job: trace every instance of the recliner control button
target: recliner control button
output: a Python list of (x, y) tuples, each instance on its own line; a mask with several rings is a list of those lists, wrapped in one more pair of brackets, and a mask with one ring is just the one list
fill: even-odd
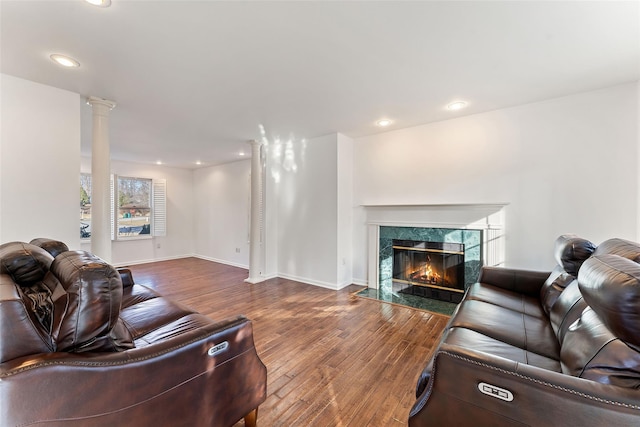
[(508, 390), (487, 383), (481, 382), (477, 385), (480, 392), (489, 396), (493, 397), (509, 402), (513, 401), (514, 397), (512, 393)]

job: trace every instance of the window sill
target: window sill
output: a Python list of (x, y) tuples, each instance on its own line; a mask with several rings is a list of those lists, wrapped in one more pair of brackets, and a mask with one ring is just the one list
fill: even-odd
[(115, 242), (129, 241), (144, 240), (148, 240), (153, 239), (154, 236), (150, 235), (136, 235), (132, 236), (120, 236), (113, 240)]

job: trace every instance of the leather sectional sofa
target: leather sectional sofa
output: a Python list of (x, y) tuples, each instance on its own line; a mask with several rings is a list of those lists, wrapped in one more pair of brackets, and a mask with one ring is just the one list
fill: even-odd
[(14, 242), (0, 245), (0, 426), (230, 426), (243, 418), (247, 426), (255, 426), (258, 407), (266, 398), (266, 369), (255, 351), (251, 322), (242, 316), (216, 321), (161, 296), (151, 289), (134, 282), (129, 270), (119, 271), (88, 252), (68, 251), (64, 243), (38, 238), (30, 243)]
[(409, 426), (640, 426), (640, 263), (640, 244), (613, 238), (596, 247), (590, 242), (573, 235), (563, 235), (556, 242), (555, 254), (558, 265), (550, 274), (502, 268), (484, 268), (477, 283), (470, 287), (446, 327), (438, 347), (418, 380), (417, 399), (410, 413)]

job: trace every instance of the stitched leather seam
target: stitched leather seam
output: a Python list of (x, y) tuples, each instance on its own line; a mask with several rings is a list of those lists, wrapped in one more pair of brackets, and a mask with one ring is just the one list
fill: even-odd
[[(165, 354), (170, 353), (178, 349), (182, 348), (199, 341), (212, 335), (210, 332), (205, 335), (201, 335), (190, 340), (162, 351), (155, 352), (152, 354), (145, 356), (110, 362), (106, 361), (98, 361), (94, 362), (88, 361), (72, 361), (60, 360), (45, 362), (41, 362), (13, 370), (4, 373), (0, 373), (0, 378), (6, 378), (23, 372), (42, 367), (59, 365), (66, 366), (73, 366), (94, 367), (126, 365), (135, 362), (153, 359)], [(244, 319), (240, 322), (233, 322), (225, 327), (224, 331), (240, 325)], [(256, 347), (252, 346), (244, 352), (237, 355), (243, 354), (251, 349)]]
[[(500, 368), (455, 354), (447, 351), (442, 351), (441, 354), (445, 354), (454, 358), (493, 370), (533, 382), (542, 385), (570, 393), (590, 400), (622, 407), (632, 409), (640, 410), (640, 405), (634, 405), (601, 398), (571, 389), (554, 384), (511, 371)], [(435, 370), (435, 363), (434, 365), (434, 372)]]

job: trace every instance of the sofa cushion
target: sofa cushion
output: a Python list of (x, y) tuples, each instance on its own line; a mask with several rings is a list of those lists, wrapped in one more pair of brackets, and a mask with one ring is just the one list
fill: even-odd
[(562, 371), (567, 374), (607, 384), (635, 389), (640, 388), (640, 351), (628, 345), (611, 332), (603, 322), (595, 311), (588, 306), (582, 313), (579, 319), (570, 326), (565, 335), (561, 349), (561, 361)]
[[(120, 316), (129, 332), (134, 340), (184, 316), (193, 313), (193, 311), (166, 298), (162, 297), (157, 297), (134, 304), (122, 309)], [(134, 285), (134, 287), (140, 287), (144, 289), (141, 285)], [(162, 313), (161, 317), (157, 313)]]
[(593, 257), (585, 263), (578, 276), (580, 290), (586, 302), (594, 311), (613, 334), (631, 345), (640, 346), (640, 265), (633, 261), (616, 255), (607, 254)]
[(58, 351), (69, 351), (73, 352), (122, 350), (133, 347), (133, 342), (126, 329), (120, 325), (116, 328), (122, 300), (122, 285), (120, 276), (114, 268), (99, 258), (87, 252), (79, 251), (68, 251), (57, 256), (51, 266), (51, 271), (58, 279), (66, 293), (64, 310), (55, 310), (54, 315), (58, 331), (54, 331)]
[(587, 305), (583, 298), (578, 285), (578, 281), (574, 279), (559, 296), (556, 302), (551, 309), (550, 316), (550, 322), (559, 343), (562, 344), (566, 332), (569, 328), (580, 316), (582, 312)]
[(554, 253), (555, 258), (558, 264), (543, 285), (540, 292), (540, 300), (543, 308), (547, 316), (551, 313), (551, 309), (567, 285), (569, 285), (575, 278), (581, 266), (593, 253), (595, 249), (595, 245), (589, 241), (572, 234), (565, 234), (558, 237), (555, 242)]
[(558, 359), (549, 357), (497, 340), (486, 335), (466, 328), (452, 328), (448, 333), (445, 342), (451, 345), (455, 345), (472, 349), (475, 351), (481, 351), (499, 357), (557, 372), (561, 372), (561, 366)]
[(545, 318), (546, 317), (541, 307), (539, 298), (508, 290), (503, 289), (493, 285), (478, 282), (471, 285), (467, 291), (466, 299), (482, 301), (532, 316)]
[(151, 289), (143, 285), (135, 284), (124, 288), (123, 287), (122, 309), (132, 306), (151, 299), (158, 298), (160, 295)]
[(470, 329), (507, 344), (554, 359), (559, 359), (559, 346), (549, 321), (543, 318), (532, 316), (482, 301), (474, 300), (463, 300), (455, 316), (451, 318), (449, 326)]
[(553, 307), (560, 296), (571, 282), (575, 280), (575, 277), (565, 272), (561, 266), (557, 266), (549, 277), (542, 286), (540, 294), (540, 302), (544, 311), (548, 316), (551, 312)]
[(563, 372), (602, 383), (631, 388), (640, 388), (640, 308), (640, 265), (629, 259), (610, 254), (602, 254), (593, 257), (585, 262), (578, 275), (578, 283), (579, 289), (587, 306), (581, 313), (579, 318), (567, 329), (561, 344), (561, 361)]
[(13, 280), (17, 284), (21, 286), (30, 286), (42, 281), (49, 270), (54, 258), (45, 250), (37, 246), (21, 242), (12, 242), (0, 245), (0, 274), (8, 274)]

